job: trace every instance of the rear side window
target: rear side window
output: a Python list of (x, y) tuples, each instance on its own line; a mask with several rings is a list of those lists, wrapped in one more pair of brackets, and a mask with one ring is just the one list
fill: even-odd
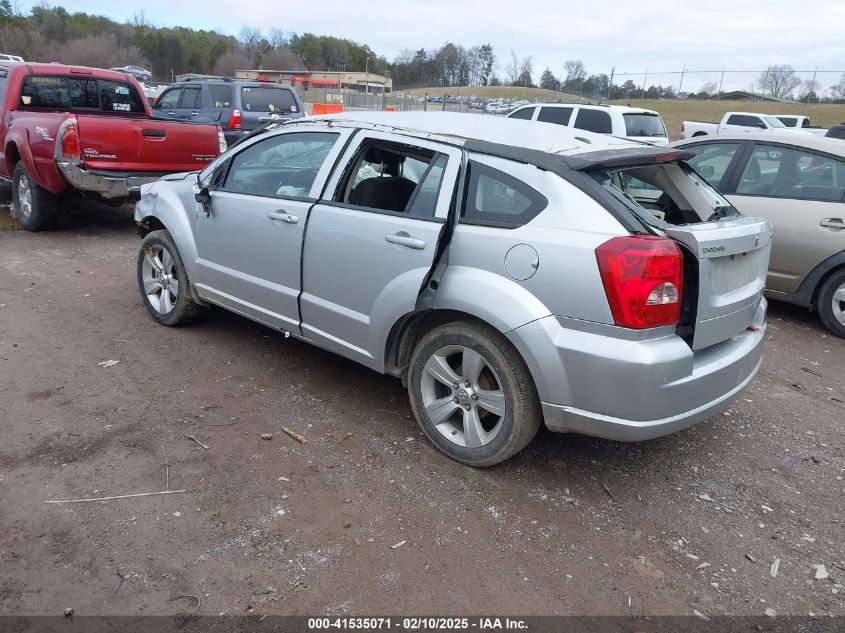
[(612, 133), (612, 126), (610, 114), (604, 111), (580, 108), (576, 117), (574, 127), (584, 130), (597, 133), (608, 134)]
[(212, 107), (217, 108), (227, 108), (232, 107), (232, 102), (233, 88), (229, 85), (216, 85), (212, 84), (207, 87), (212, 101)]
[(545, 107), (541, 108), (537, 121), (548, 122), (566, 126), (569, 123), (573, 109), (572, 108)]
[(241, 87), (242, 108), (246, 111), (253, 112), (288, 113), (299, 111), (291, 91), (284, 88), (276, 87)]
[(182, 108), (194, 108), (201, 107), (201, 88), (184, 88), (179, 107)]
[(531, 120), (533, 116), (534, 112), (536, 108), (530, 107), (526, 108), (519, 109), (512, 113), (508, 118), (518, 119)]
[(765, 128), (765, 125), (759, 117), (744, 115), (731, 115), (728, 119), (726, 123), (730, 125)]
[(503, 172), (483, 164), (472, 161), (469, 164), (469, 175), (462, 217), (467, 220), (513, 227), (527, 223), (542, 211), (548, 205), (548, 200), (541, 194), (526, 184)]
[(47, 108), (77, 110), (97, 110), (105, 112), (132, 113), (145, 113), (143, 101), (135, 88), (128, 83), (102, 79), (30, 75), (23, 79), (19, 105), (25, 108)]
[(623, 118), (626, 126), (626, 135), (636, 137), (667, 137), (665, 128), (659, 115), (653, 114), (635, 113), (623, 114)]

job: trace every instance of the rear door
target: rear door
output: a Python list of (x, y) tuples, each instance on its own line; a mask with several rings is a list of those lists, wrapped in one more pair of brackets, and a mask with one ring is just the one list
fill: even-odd
[(444, 230), (461, 162), (462, 151), (450, 146), (378, 132), (360, 133), (341, 160), (338, 169), (329, 182), (325, 199), (312, 209), (305, 241), (303, 257), (302, 330), (305, 336), (322, 346), (378, 370), (383, 370), (384, 345), (391, 328), (402, 316), (414, 311), (418, 297), (433, 265), (440, 237)]
[(164, 91), (158, 98), (153, 109), (154, 116), (161, 118), (171, 118), (175, 119), (181, 98), (183, 89), (181, 86), (170, 88)]
[(220, 176), (219, 183), (211, 183), (208, 214), (197, 204), (198, 289), (211, 300), (273, 327), (299, 333), (300, 256), (309, 214), (349, 131), (297, 130), (262, 138), (247, 145), (229, 158), (225, 174)]
[(774, 226), (774, 237), (767, 288), (776, 292), (795, 293), (804, 278), (822, 261), (845, 249), (845, 159), (817, 152), (775, 143), (759, 143), (754, 143), (727, 189), (727, 198), (744, 214), (767, 218)]
[(175, 110), (175, 118), (178, 120), (183, 120), (187, 121), (197, 117), (202, 106), (202, 89), (200, 85), (186, 85), (183, 89), (178, 106)]

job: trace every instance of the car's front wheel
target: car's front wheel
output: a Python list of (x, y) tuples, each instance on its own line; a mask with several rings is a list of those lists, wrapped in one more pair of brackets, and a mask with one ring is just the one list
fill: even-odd
[(154, 319), (163, 325), (174, 326), (188, 323), (196, 318), (199, 308), (191, 296), (188, 276), (181, 256), (169, 232), (165, 230), (158, 230), (149, 233), (142, 242), (137, 261), (137, 273), (138, 283), (145, 307)]
[(829, 277), (822, 286), (819, 292), (817, 306), (822, 323), (835, 335), (845, 338), (845, 269), (841, 269)]
[(524, 448), (535, 436), (542, 422), (542, 411), (533, 381), (523, 360), (515, 349), (500, 333), (485, 325), (471, 322), (453, 322), (435, 328), (423, 336), (413, 352), (409, 368), (408, 387), (411, 404), (417, 420), (426, 435), (440, 450), (459, 462), (478, 467), (494, 465), (511, 457)]

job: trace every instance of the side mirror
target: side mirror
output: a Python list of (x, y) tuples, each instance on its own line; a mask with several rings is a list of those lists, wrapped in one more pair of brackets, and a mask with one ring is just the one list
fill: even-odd
[(709, 179), (713, 177), (715, 170), (712, 165), (703, 165), (698, 168), (698, 172), (701, 177), (705, 179)]
[(210, 193), (208, 187), (201, 186), (200, 190), (195, 193), (195, 200), (202, 205), (204, 211), (207, 217), (211, 216), (210, 215), (211, 209), (211, 198)]

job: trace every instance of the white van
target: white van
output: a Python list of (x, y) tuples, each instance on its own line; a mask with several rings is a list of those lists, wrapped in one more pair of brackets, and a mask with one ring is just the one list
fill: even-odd
[(20, 56), (0, 53), (0, 61), (22, 62), (26, 61)]
[(654, 144), (668, 144), (668, 137), (663, 120), (656, 111), (619, 105), (595, 105), (560, 103), (540, 103), (517, 108), (507, 118), (512, 118), (553, 123), (587, 131), (606, 134)]

